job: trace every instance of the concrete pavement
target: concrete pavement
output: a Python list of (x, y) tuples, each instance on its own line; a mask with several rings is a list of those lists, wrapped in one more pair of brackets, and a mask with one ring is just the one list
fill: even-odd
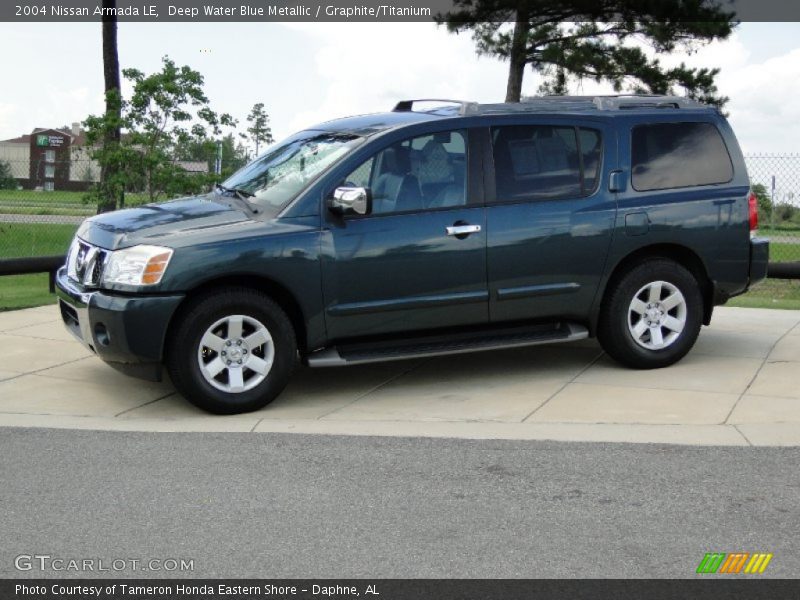
[(81, 347), (64, 328), (54, 305), (0, 314), (0, 342), (6, 356), (0, 366), (0, 425), (11, 426), (144, 431), (208, 431), (271, 432), (492, 439), (528, 439), (721, 445), (800, 446), (800, 312), (722, 307), (716, 310), (711, 327), (704, 328), (695, 349), (676, 366), (654, 371), (633, 371), (616, 365), (604, 355), (595, 341), (334, 369), (299, 369), (283, 396), (259, 412), (228, 417), (208, 415), (190, 405), (166, 382), (158, 384), (131, 379), (114, 371)]

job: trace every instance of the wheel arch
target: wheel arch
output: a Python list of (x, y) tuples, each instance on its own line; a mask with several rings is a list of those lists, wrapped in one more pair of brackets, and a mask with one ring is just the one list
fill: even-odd
[(247, 288), (264, 293), (279, 305), (288, 317), (294, 329), (299, 350), (303, 355), (307, 350), (307, 329), (304, 314), (299, 303), (287, 288), (275, 281), (261, 275), (245, 274), (232, 274), (207, 280), (188, 290), (184, 299), (174, 312), (168, 327), (168, 336), (171, 336), (173, 330), (191, 302), (199, 296), (212, 293), (217, 290), (234, 287)]
[(691, 272), (699, 284), (703, 301), (703, 324), (707, 326), (710, 322), (715, 302), (714, 293), (715, 286), (704, 263), (698, 254), (688, 247), (677, 244), (662, 243), (649, 245), (636, 249), (620, 259), (611, 271), (598, 297), (592, 316), (592, 330), (596, 331), (598, 318), (602, 307), (608, 296), (608, 290), (629, 270), (643, 261), (652, 258), (663, 258), (673, 260)]

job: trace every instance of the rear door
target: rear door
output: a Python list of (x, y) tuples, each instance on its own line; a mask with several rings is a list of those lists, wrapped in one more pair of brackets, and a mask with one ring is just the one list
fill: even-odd
[(615, 195), (608, 192), (608, 173), (617, 165), (617, 144), (613, 128), (604, 120), (570, 120), (541, 118), (492, 127), (485, 140), (491, 160), (487, 175), (487, 262), (490, 297), (490, 321), (496, 322), (556, 317), (586, 319), (600, 282), (612, 237), (616, 208)]

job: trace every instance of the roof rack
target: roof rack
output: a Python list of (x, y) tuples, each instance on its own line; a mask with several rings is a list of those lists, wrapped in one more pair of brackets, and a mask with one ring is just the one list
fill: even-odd
[(435, 114), (445, 112), (452, 114), (457, 107), (457, 115), (500, 114), (538, 112), (597, 110), (609, 111), (614, 110), (628, 110), (646, 108), (669, 109), (685, 109), (710, 108), (705, 104), (685, 97), (662, 95), (634, 94), (623, 94), (619, 95), (573, 96), (537, 96), (524, 98), (520, 103), (502, 103), (480, 104), (475, 102), (445, 99), (419, 99), (399, 101), (392, 112), (412, 112), (415, 103), (430, 102), (448, 103), (455, 106), (449, 107), (439, 107), (424, 112)]

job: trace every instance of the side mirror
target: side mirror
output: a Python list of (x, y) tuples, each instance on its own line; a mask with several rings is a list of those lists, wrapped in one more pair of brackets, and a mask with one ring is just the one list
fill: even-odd
[(349, 214), (366, 215), (371, 213), (372, 207), (372, 196), (370, 188), (356, 187), (339, 187), (335, 189), (332, 197), (328, 203), (328, 209), (337, 214), (344, 215)]

